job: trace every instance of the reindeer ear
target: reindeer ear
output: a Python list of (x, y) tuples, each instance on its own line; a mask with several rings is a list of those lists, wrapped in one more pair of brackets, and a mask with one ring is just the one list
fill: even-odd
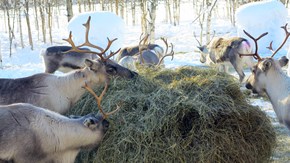
[(279, 63), (281, 67), (286, 66), (288, 64), (289, 60), (286, 56), (284, 56), (279, 59)]
[(88, 67), (92, 67), (93, 63), (94, 64), (92, 60), (88, 59), (85, 60), (85, 65)]
[(272, 60), (268, 59), (264, 61), (263, 64), (262, 70), (265, 71), (269, 70), (272, 65)]
[(199, 49), (202, 53), (205, 47), (203, 46), (197, 46), (198, 50)]

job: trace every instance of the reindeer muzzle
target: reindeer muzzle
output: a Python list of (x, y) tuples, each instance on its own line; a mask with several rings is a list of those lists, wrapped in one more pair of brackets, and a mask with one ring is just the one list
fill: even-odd
[(253, 88), (251, 84), (250, 83), (246, 83), (246, 85), (245, 85), (247, 89), (252, 89)]

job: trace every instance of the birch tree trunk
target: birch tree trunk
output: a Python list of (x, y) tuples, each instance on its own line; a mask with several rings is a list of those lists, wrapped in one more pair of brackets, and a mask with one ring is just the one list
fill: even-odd
[(165, 20), (168, 24), (168, 20), (171, 25), (172, 23), (172, 15), (171, 11), (170, 0), (167, 0), (165, 1), (166, 5), (165, 3), (166, 7), (166, 18)]
[(48, 13), (47, 11), (48, 21), (49, 35), (50, 42), (52, 45), (52, 13), (51, 9), (52, 11), (51, 3), (46, 4), (48, 5)]
[(124, 7), (125, 9), (124, 0), (119, 0), (120, 2), (119, 1), (120, 5), (120, 15), (123, 20), (124, 18), (124, 17), (125, 13), (124, 15), (125, 10)]
[(142, 33), (146, 35), (148, 34), (147, 19), (146, 20), (147, 13), (147, 9), (146, 0), (141, 0), (140, 4), (141, 10), (141, 29)]
[(173, 14), (174, 12), (173, 16), (174, 24), (173, 22), (174, 26), (179, 25), (180, 15), (180, 0), (173, 0)]
[(80, 14), (82, 12), (81, 5), (81, 0), (76, 1), (78, 2), (78, 8)]
[(207, 22), (206, 33), (206, 42), (208, 43), (210, 42), (211, 32), (210, 34), (211, 26), (211, 22), (212, 12), (215, 6), (216, 6), (217, 0), (213, 0), (215, 1), (207, 4), (207, 5), (211, 5), (210, 6), (207, 16), (207, 20), (206, 24)]
[(18, 23), (19, 27), (20, 41), (22, 49), (24, 48), (23, 35), (22, 25), (21, 16), (21, 6), (19, 6), (18, 11)]
[(115, 0), (115, 11), (116, 15), (119, 15), (119, 9), (118, 8), (119, 4), (119, 0)]
[(40, 37), (39, 30), (39, 26), (38, 17), (37, 4), (37, 0), (35, 0), (33, 1), (34, 5), (33, 3), (34, 7), (35, 19), (35, 27), (37, 31), (37, 36), (38, 40), (40, 39), (39, 35)]
[(11, 58), (12, 54), (12, 47), (13, 35), (14, 35), (13, 33), (11, 24), (10, 20), (10, 16), (9, 7), (10, 9), (9, 2), (6, 0), (4, 2), (4, 9), (6, 12), (7, 18), (8, 28), (9, 44), (9, 51), (10, 55), (9, 55)]
[(39, 6), (39, 10), (41, 19), (41, 24), (42, 34), (43, 42), (46, 43), (46, 31), (45, 18), (44, 7), (41, 3)]
[(199, 9), (198, 14), (199, 12), (198, 19), (200, 27), (200, 38), (199, 38), (201, 46), (203, 45), (203, 32), (204, 28), (203, 26), (205, 18), (205, 14), (204, 10), (206, 5), (205, 6), (205, 2), (206, 1), (202, 0), (201, 4), (199, 4)]
[(29, 45), (31, 46), (31, 50), (33, 50), (33, 43), (31, 29), (29, 14), (29, 0), (25, 0), (25, 5), (24, 3), (25, 7), (24, 12), (25, 14), (27, 26), (27, 30), (29, 39)]
[(68, 23), (70, 21), (73, 16), (72, 0), (66, 0), (67, 13)]
[(104, 0), (100, 0), (101, 11), (105, 11), (105, 7)]
[(131, 0), (131, 4), (132, 18), (132, 25), (135, 25), (136, 23), (136, 6), (135, 8), (136, 5), (135, 0)]
[(147, 8), (147, 9), (149, 13), (148, 27), (150, 36), (150, 43), (154, 43), (155, 41), (155, 24), (156, 16), (156, 12), (158, 1), (156, 0), (150, 0), (146, 3), (148, 3)]
[(110, 2), (110, 11), (113, 12), (113, 0), (109, 0)]

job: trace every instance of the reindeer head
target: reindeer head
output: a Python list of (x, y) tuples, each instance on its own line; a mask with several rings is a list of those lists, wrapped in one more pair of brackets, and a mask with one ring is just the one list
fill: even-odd
[(85, 66), (83, 70), (84, 74), (85, 76), (86, 74), (86, 83), (93, 87), (94, 83), (102, 83), (107, 80), (107, 75), (105, 67), (103, 63), (104, 62), (102, 62), (98, 60), (94, 60), (86, 59), (85, 62)]
[[(127, 78), (132, 78), (138, 75), (137, 73), (123, 67), (111, 60), (109, 59), (120, 51), (120, 49), (115, 52), (112, 52), (112, 50), (108, 56), (107, 57), (105, 53), (108, 51), (111, 45), (117, 38), (111, 40), (108, 38), (107, 37), (108, 42), (107, 47), (104, 49), (98, 46), (93, 44), (90, 42), (88, 37), (90, 28), (90, 22), (91, 18), (90, 15), (87, 21), (83, 26), (85, 26), (86, 30), (85, 39), (85, 43), (82, 44), (77, 46), (74, 43), (72, 39), (72, 32), (70, 32), (69, 37), (68, 39), (62, 39), (68, 42), (72, 47), (71, 50), (70, 50), (66, 52), (71, 52), (88, 53), (95, 54), (99, 56), (99, 58), (98, 60), (103, 63), (104, 66), (107, 73), (108, 74), (111, 76), (119, 76)], [(85, 46), (90, 47), (98, 50), (99, 52), (88, 50), (86, 50), (78, 49)]]
[(287, 30), (287, 23), (286, 25), (281, 27), (285, 30), (286, 35), (284, 40), (277, 50), (275, 52), (272, 47), (272, 42), (271, 42), (269, 47), (266, 47), (272, 51), (272, 56), (270, 57), (265, 58), (261, 58), (258, 53), (258, 48), (257, 41), (264, 36), (268, 34), (269, 33), (264, 33), (257, 38), (255, 38), (245, 31), (243, 32), (248, 36), (254, 41), (256, 49), (254, 54), (240, 54), (240, 56), (253, 56), (259, 62), (252, 68), (252, 72), (246, 82), (246, 88), (252, 90), (254, 94), (255, 93), (259, 94), (265, 91), (267, 84), (275, 80), (275, 76), (280, 73), (284, 73), (281, 68), (287, 64), (289, 60), (284, 56), (278, 60), (274, 59), (273, 58), (273, 57), (283, 46), (286, 42), (290, 34)]
[(82, 142), (83, 144), (83, 148), (90, 148), (94, 147), (99, 144), (99, 143), (102, 139), (109, 128), (109, 122), (106, 120), (102, 118), (104, 117), (100, 115), (96, 115), (93, 113), (91, 113), (84, 116), (78, 116), (72, 115), (68, 117), (76, 121), (86, 129), (84, 130), (88, 130), (91, 132), (85, 132), (89, 135), (86, 135), (87, 139), (87, 142)]
[(197, 46), (198, 50), (199, 48), (200, 57), (200, 61), (201, 63), (205, 63), (207, 60), (207, 56), (208, 58), (209, 52), (207, 46), (208, 45), (205, 45), (201, 46)]
[(254, 93), (260, 94), (264, 91), (266, 86), (269, 81), (274, 80), (276, 80), (271, 77), (275, 77), (275, 73), (284, 73), (281, 71), (281, 67), (285, 66), (288, 62), (289, 61), (285, 56), (283, 57), (282, 57), (278, 60), (276, 60), (270, 57), (271, 58), (264, 58), (257, 63), (252, 69), (252, 73), (247, 80), (245, 85), (247, 89), (251, 89), (253, 92)]
[(202, 63), (206, 63), (206, 62), (210, 63), (211, 62), (210, 53), (210, 47), (211, 47), (215, 46), (211, 44), (214, 44), (212, 43), (217, 41), (214, 41), (218, 39), (219, 38), (214, 38), (215, 32), (214, 33), (212, 39), (207, 43), (204, 45), (202, 45), (200, 41), (197, 38), (194, 32), (194, 37), (198, 43), (200, 45), (198, 46), (197, 47), (198, 51), (196, 52), (200, 53), (200, 62)]

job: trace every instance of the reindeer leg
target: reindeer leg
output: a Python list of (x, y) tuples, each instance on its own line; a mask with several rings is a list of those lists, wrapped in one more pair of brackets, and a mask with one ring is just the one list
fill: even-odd
[(233, 55), (231, 56), (230, 57), (230, 63), (231, 63), (238, 74), (239, 76), (240, 82), (242, 82), (245, 76), (244, 72), (243, 71), (243, 65), (241, 61), (237, 59), (237, 56)]

